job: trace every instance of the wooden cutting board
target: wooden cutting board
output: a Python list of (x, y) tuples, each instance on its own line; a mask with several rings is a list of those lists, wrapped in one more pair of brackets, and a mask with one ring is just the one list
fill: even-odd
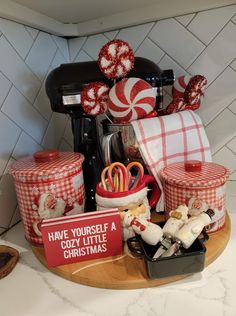
[[(50, 268), (49, 270), (58, 275), (66, 279), (82, 284), (95, 287), (113, 289), (131, 289), (144, 288), (158, 286), (180, 280), (186, 277), (187, 275), (174, 276), (160, 279), (149, 279), (147, 273), (145, 263), (142, 258), (134, 258), (127, 254), (127, 252), (124, 248), (124, 254), (119, 256), (80, 262), (74, 264), (64, 265), (54, 268)], [(227, 213), (225, 227), (218, 232), (210, 234), (210, 238), (205, 244), (207, 250), (205, 260), (205, 266), (207, 266), (220, 256), (229, 241), (231, 228), (229, 215)], [(43, 247), (36, 247), (32, 246), (32, 249), (35, 255), (43, 265), (47, 266)]]

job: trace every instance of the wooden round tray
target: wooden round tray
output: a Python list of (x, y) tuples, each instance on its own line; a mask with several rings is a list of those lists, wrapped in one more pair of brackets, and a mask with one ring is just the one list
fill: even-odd
[[(64, 265), (54, 268), (50, 268), (50, 271), (66, 279), (82, 284), (95, 287), (114, 289), (131, 289), (144, 288), (158, 286), (180, 280), (186, 277), (187, 275), (172, 276), (172, 277), (157, 279), (149, 279), (147, 273), (145, 263), (142, 258), (134, 258), (125, 253), (119, 256), (81, 262), (73, 264)], [(220, 256), (227, 244), (230, 236), (230, 219), (227, 213), (225, 227), (218, 232), (210, 234), (210, 238), (205, 244), (206, 248), (207, 248), (205, 260), (205, 266), (207, 266)], [(47, 266), (43, 247), (36, 247), (32, 246), (32, 249), (35, 255), (43, 265)]]

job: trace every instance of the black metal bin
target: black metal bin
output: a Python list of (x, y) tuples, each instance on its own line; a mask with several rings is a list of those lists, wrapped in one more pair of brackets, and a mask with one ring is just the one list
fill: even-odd
[(153, 257), (157, 250), (160, 245), (152, 246), (144, 242), (140, 236), (136, 235), (136, 236), (131, 238), (127, 241), (129, 249), (134, 255), (143, 256), (144, 260), (145, 260), (148, 276), (152, 279), (168, 277), (178, 275), (190, 274), (202, 271), (204, 269), (206, 248), (203, 242), (208, 239), (208, 235), (205, 235), (204, 239), (196, 239), (192, 245), (189, 249), (183, 249), (183, 253), (179, 255), (175, 255), (170, 257), (166, 257), (153, 259)]

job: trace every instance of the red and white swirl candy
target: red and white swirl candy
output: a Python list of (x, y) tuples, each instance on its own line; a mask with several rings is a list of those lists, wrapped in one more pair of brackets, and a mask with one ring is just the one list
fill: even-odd
[(189, 104), (195, 104), (200, 102), (201, 103), (206, 87), (207, 83), (207, 79), (204, 76), (200, 75), (196, 75), (192, 77), (188, 75), (184, 76), (181, 76), (176, 79), (172, 88), (172, 93), (173, 99), (178, 98), (184, 98), (184, 101)]
[(112, 87), (109, 93), (108, 104), (108, 109), (112, 116), (115, 118), (116, 122), (124, 123), (143, 118), (145, 117), (154, 110), (156, 100), (156, 96), (150, 84), (143, 80), (138, 78), (125, 78), (120, 81)]
[(184, 97), (184, 93), (191, 77), (192, 76), (187, 75), (185, 76), (181, 76), (176, 79), (173, 85), (172, 90), (172, 95), (173, 99), (178, 98), (182, 98)]
[(117, 79), (126, 76), (134, 66), (134, 61), (135, 59), (134, 54), (132, 49), (127, 42), (120, 40), (116, 39), (109, 42), (103, 46), (99, 54), (98, 63), (99, 67), (101, 71), (107, 78), (112, 79)]
[(201, 75), (196, 75), (192, 77), (188, 76), (182, 76), (176, 79), (172, 89), (172, 94), (173, 98), (172, 102), (168, 105), (166, 109), (166, 113), (169, 114), (177, 112), (184, 110), (195, 110), (200, 107), (207, 83), (207, 81), (205, 77)]
[(94, 83), (87, 84), (81, 93), (81, 104), (85, 112), (90, 115), (95, 116), (101, 114), (105, 112), (107, 108), (107, 103), (108, 99), (109, 89), (108, 85), (107, 85), (102, 82), (92, 82)]
[(166, 114), (170, 114), (178, 112), (184, 110), (186, 105), (184, 102), (184, 99), (181, 97), (177, 97), (167, 106), (166, 111), (165, 115)]
[(195, 75), (190, 79), (188, 84), (184, 93), (184, 97), (185, 101), (189, 104), (201, 104), (202, 98), (206, 89), (207, 81), (205, 77), (201, 75)]

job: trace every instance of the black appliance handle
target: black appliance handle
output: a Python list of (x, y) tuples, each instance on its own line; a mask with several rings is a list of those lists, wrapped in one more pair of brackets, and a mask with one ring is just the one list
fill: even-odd
[(142, 257), (144, 254), (139, 241), (136, 237), (137, 236), (135, 236), (130, 238), (126, 241), (127, 243), (127, 245), (133, 256), (134, 255), (136, 257)]
[(83, 164), (83, 169), (85, 192), (86, 193), (85, 210), (86, 212), (91, 211), (96, 211), (96, 205), (95, 198), (96, 186), (100, 180), (101, 173), (103, 169), (103, 163), (100, 152), (98, 144), (99, 143), (96, 122), (96, 118), (91, 116), (86, 115), (82, 115), (79, 117), (72, 117), (72, 128), (74, 136), (74, 151), (82, 153), (85, 157)]

